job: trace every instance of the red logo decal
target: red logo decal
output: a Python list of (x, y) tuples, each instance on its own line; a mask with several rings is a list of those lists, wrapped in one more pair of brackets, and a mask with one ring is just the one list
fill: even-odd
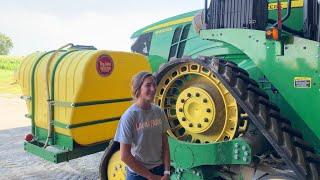
[(96, 63), (96, 69), (100, 76), (104, 77), (108, 76), (112, 73), (114, 66), (113, 61), (111, 57), (107, 55), (102, 55), (98, 57)]

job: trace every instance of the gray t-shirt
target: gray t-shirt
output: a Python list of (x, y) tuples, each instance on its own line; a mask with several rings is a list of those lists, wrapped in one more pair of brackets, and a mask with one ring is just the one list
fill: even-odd
[(139, 161), (143, 166), (149, 169), (153, 168), (163, 163), (162, 150), (162, 135), (169, 129), (169, 125), (164, 111), (160, 109), (157, 105), (153, 104), (149, 110), (145, 110), (141, 108), (135, 104), (134, 104), (128, 108), (122, 116), (119, 122), (118, 126), (114, 140), (126, 144), (131, 144), (131, 152), (135, 159)]

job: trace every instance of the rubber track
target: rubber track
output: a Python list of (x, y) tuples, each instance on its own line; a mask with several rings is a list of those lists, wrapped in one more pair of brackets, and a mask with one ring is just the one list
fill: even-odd
[[(274, 104), (269, 101), (269, 97), (264, 91), (260, 89), (258, 85), (254, 80), (249, 78), (249, 74), (244, 70), (238, 67), (235, 63), (220, 59), (208, 57), (202, 57), (197, 59), (184, 58), (173, 60), (162, 67), (157, 75), (161, 77), (170, 69), (176, 65), (182, 63), (195, 62), (207, 68), (219, 79), (230, 92), (244, 111), (248, 114), (249, 118), (270, 143), (278, 154), (280, 155), (289, 168), (295, 172), (298, 179), (305, 179), (318, 180), (320, 175), (320, 157), (316, 155), (313, 148), (304, 141), (301, 133), (291, 127), (290, 121), (280, 115), (280, 109)], [(159, 84), (160, 79), (157, 78)]]

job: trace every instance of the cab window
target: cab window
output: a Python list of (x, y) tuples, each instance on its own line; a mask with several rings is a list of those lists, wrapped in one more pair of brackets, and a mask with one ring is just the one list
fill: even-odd
[(148, 33), (140, 35), (137, 39), (133, 44), (131, 47), (131, 51), (134, 52), (142, 54), (147, 56), (149, 55), (150, 47), (152, 36), (153, 33), (151, 32)]

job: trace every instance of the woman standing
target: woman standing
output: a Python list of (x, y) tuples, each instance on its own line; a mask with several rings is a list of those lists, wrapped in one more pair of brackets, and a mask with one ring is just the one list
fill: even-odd
[(149, 179), (153, 180), (162, 179), (162, 180), (169, 179), (170, 173), (170, 160), (169, 147), (166, 132), (169, 127), (165, 113), (156, 105), (151, 102), (153, 102), (156, 90), (156, 84), (155, 77), (151, 74), (147, 72), (141, 72), (134, 77), (132, 81), (132, 93), (135, 100), (135, 103), (127, 109), (120, 119), (115, 137), (115, 141), (120, 142), (120, 153), (121, 159), (127, 166), (127, 180), (138, 180)]

